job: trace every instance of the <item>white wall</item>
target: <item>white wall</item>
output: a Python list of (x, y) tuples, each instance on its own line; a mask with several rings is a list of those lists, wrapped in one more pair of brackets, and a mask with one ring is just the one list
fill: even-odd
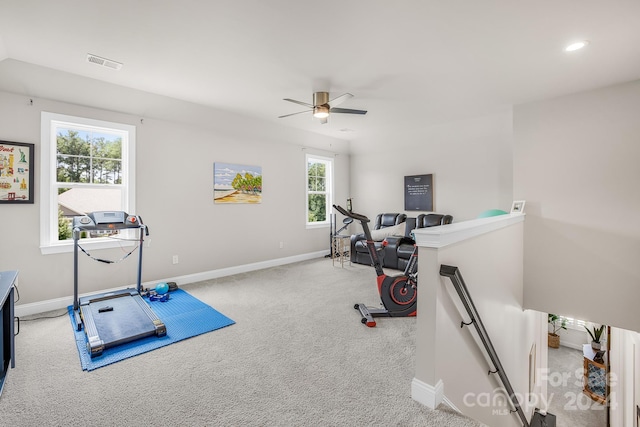
[[(512, 116), (510, 111), (425, 128), (418, 122), (412, 130), (398, 129), (397, 135), (380, 150), (368, 146), (366, 141), (352, 142), (351, 189), (355, 211), (373, 218), (380, 212), (404, 212), (404, 176), (427, 174), (433, 174), (434, 212), (452, 214), (455, 222), (475, 218), (484, 210), (496, 208), (509, 211), (512, 200)], [(412, 217), (421, 212), (408, 212)]]
[(616, 427), (636, 426), (637, 409), (640, 404), (640, 333), (615, 328), (611, 328), (611, 349), (609, 354), (610, 368), (610, 414), (611, 426)]
[[(305, 151), (335, 158), (336, 198), (346, 199), (349, 179), (349, 155), (331, 152), (331, 145), (346, 145), (341, 141), (278, 127), (250, 119), (166, 98), (131, 91), (131, 99), (137, 102), (142, 98), (163, 107), (157, 117), (111, 111), (36, 97), (32, 92), (29, 96), (0, 91), (0, 140), (35, 143), (35, 203), (27, 205), (3, 205), (0, 214), (1, 233), (0, 270), (19, 270), (20, 304), (73, 296), (73, 253), (42, 255), (39, 249), (39, 210), (40, 116), (42, 111), (81, 116), (136, 125), (137, 129), (137, 214), (141, 215), (150, 230), (149, 247), (144, 248), (143, 281), (155, 281), (197, 273), (306, 254), (329, 252), (329, 228), (305, 229)], [(213, 164), (217, 161), (262, 166), (264, 187), (262, 203), (258, 205), (222, 205), (213, 203)], [(136, 282), (136, 257), (132, 256), (122, 263), (109, 265), (92, 261), (80, 254), (80, 293), (127, 286)], [(118, 259), (124, 254), (120, 249), (91, 253), (107, 259)], [(123, 111), (129, 111), (125, 88), (113, 88), (118, 92)], [(179, 255), (180, 264), (172, 265), (172, 255)], [(176, 121), (168, 120), (172, 112), (175, 111)]]
[[(541, 396), (545, 393), (541, 378), (538, 377), (529, 393), (529, 356), (532, 351), (533, 368), (537, 370), (547, 365), (543, 353), (546, 349), (546, 317), (541, 313), (525, 310), (522, 306), (523, 284), (522, 276), (523, 222), (517, 222), (499, 229), (447, 245), (448, 231), (442, 229), (443, 237), (437, 241), (446, 243), (440, 248), (428, 248), (422, 231), (416, 232), (421, 267), (420, 282), (420, 297), (418, 301), (416, 371), (413, 397), (419, 396), (420, 387), (415, 388), (415, 383), (434, 386), (441, 380), (445, 400), (466, 415), (492, 426), (518, 426), (518, 416), (510, 413), (503, 393), (496, 390), (503, 387), (498, 375), (487, 375), (494, 368), (473, 325), (460, 327), (461, 321), (469, 322), (469, 317), (449, 278), (440, 276), (439, 271), (442, 264), (458, 267), (478, 313), (528, 420), (534, 407), (544, 407)], [(443, 229), (467, 225), (463, 222), (443, 227)], [(471, 222), (487, 222), (496, 218)]]
[(525, 252), (525, 307), (632, 330), (640, 331), (640, 318), (637, 314), (640, 297), (640, 227), (640, 193), (638, 186), (640, 179), (640, 80), (601, 89), (519, 106), (514, 109), (514, 195), (526, 199)]
[[(577, 328), (569, 327), (565, 330), (560, 329), (557, 333), (560, 337), (560, 345), (582, 351), (583, 345), (592, 342), (588, 334), (583, 327)], [(549, 326), (548, 331), (551, 332), (551, 328)], [(554, 351), (554, 349), (550, 348), (549, 351)]]

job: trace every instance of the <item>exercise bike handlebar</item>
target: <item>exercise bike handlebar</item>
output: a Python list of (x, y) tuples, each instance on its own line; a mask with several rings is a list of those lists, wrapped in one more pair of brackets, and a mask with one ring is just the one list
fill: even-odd
[(354, 219), (363, 222), (369, 222), (370, 220), (366, 216), (356, 213), (350, 212), (346, 210), (340, 206), (334, 204), (333, 207), (339, 212), (343, 215)]

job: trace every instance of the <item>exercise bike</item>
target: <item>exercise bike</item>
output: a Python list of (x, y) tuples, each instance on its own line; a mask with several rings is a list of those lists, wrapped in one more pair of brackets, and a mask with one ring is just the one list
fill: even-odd
[[(366, 216), (348, 211), (337, 205), (332, 206), (344, 216), (360, 221), (366, 240), (367, 247), (377, 276), (377, 286), (383, 308), (370, 308), (363, 304), (355, 304), (354, 308), (359, 311), (362, 317), (361, 322), (369, 327), (376, 327), (375, 317), (408, 317), (416, 315), (417, 307), (417, 271), (418, 247), (414, 245), (413, 253), (402, 275), (394, 276), (389, 276), (384, 273), (368, 224), (369, 220)], [(387, 245), (385, 240), (382, 245)]]

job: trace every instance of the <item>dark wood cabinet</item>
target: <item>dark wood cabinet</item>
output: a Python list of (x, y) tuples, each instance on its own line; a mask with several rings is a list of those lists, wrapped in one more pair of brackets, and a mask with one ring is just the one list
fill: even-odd
[(4, 271), (0, 273), (0, 363), (0, 396), (2, 392), (9, 367), (14, 368), (15, 364), (14, 329), (14, 288), (18, 275), (18, 271)]

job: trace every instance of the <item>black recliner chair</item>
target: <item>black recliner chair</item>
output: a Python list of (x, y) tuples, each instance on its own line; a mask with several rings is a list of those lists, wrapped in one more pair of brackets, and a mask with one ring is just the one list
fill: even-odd
[[(451, 224), (454, 218), (450, 215), (435, 214), (421, 214), (416, 217), (416, 223), (415, 228), (418, 229), (442, 225)], [(399, 240), (396, 248), (397, 262), (396, 268), (400, 270), (404, 270), (409, 261), (414, 249), (414, 242), (410, 239), (403, 239)]]
[[(371, 265), (371, 258), (366, 243), (366, 239), (363, 233), (351, 235), (351, 262), (354, 262), (367, 265)], [(377, 230), (397, 225), (405, 222), (407, 218), (406, 214), (402, 213), (384, 213), (377, 215), (374, 224), (369, 226), (371, 230)], [(380, 250), (382, 246), (382, 242), (375, 242), (376, 250)]]

